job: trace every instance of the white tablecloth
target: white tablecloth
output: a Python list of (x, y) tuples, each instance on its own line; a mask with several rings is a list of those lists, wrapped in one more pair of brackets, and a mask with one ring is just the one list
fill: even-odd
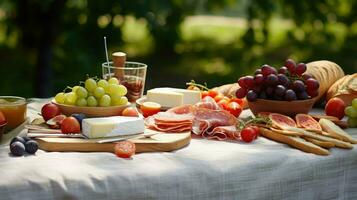
[[(331, 149), (331, 156), (319, 156), (303, 152), (261, 137), (250, 144), (228, 141), (216, 141), (200, 139), (193, 139), (188, 147), (169, 153), (143, 153), (135, 155), (131, 160), (117, 158), (113, 153), (63, 153), (38, 151), (35, 156), (14, 157), (10, 156), (8, 144), (0, 145), (0, 199), (81, 199), (85, 200), (96, 199), (243, 199), (247, 200), (254, 199), (357, 199), (357, 145), (353, 150)], [(31, 119), (38, 113), (41, 103), (30, 103), (28, 114)], [(16, 130), (10, 135), (6, 135), (5, 140), (15, 134)], [(350, 129), (349, 133), (357, 130)], [(246, 110), (245, 115), (250, 113)]]

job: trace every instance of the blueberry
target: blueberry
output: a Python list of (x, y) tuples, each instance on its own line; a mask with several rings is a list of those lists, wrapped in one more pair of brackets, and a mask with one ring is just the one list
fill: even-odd
[(13, 142), (10, 146), (10, 149), (11, 153), (15, 156), (20, 156), (24, 155), (25, 151), (25, 147), (24, 144), (19, 141), (17, 141)]
[(24, 138), (20, 137), (21, 136), (17, 136), (15, 137), (11, 140), (10, 145), (13, 143), (18, 141), (19, 142), (23, 144), (25, 144), (25, 142)]
[(24, 139), (25, 143), (31, 140), (32, 139), (26, 136), (23, 136), (25, 137), (21, 137)]
[(38, 149), (38, 144), (37, 142), (33, 140), (30, 140), (26, 142), (25, 147), (26, 152), (30, 154), (35, 154)]

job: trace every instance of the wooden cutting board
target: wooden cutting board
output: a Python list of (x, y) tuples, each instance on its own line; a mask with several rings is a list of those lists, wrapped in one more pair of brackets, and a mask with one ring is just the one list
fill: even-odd
[[(114, 152), (115, 142), (111, 143), (97, 143), (100, 139), (93, 139), (71, 138), (35, 138), (39, 144), (39, 148), (46, 151), (67, 152)], [(145, 152), (167, 152), (175, 150), (182, 148), (190, 143), (191, 137), (191, 132), (187, 132), (183, 133), (159, 133), (148, 138), (140, 136), (128, 140), (136, 144), (136, 153)]]

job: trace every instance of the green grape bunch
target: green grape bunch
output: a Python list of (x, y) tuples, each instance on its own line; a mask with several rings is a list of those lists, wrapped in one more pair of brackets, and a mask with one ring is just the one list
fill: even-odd
[(357, 127), (357, 98), (356, 98), (352, 100), (352, 105), (345, 108), (345, 113), (348, 117), (348, 121), (347, 119), (348, 125), (349, 127), (353, 128)]
[[(88, 77), (84, 82), (80, 82), (80, 84), (73, 87), (68, 87), (62, 92), (57, 93), (55, 97), (55, 101), (60, 104), (84, 107), (97, 107), (120, 106), (128, 104), (128, 100), (126, 96), (127, 92), (127, 88), (123, 85), (121, 85), (118, 79), (114, 77), (110, 78), (109, 80), (92, 78)], [(70, 89), (70, 91), (66, 92), (67, 89)]]

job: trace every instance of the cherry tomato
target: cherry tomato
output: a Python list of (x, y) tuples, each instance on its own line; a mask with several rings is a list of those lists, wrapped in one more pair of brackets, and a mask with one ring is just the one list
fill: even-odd
[(125, 109), (122, 111), (122, 116), (134, 117), (138, 117), (139, 115), (138, 111), (134, 108), (133, 107), (129, 107)]
[(224, 99), (224, 95), (220, 94), (216, 95), (214, 98), (215, 102), (217, 102), (218, 104), (219, 101)]
[(227, 100), (229, 102), (232, 100), (228, 97), (226, 95), (225, 97), (224, 95), (223, 100)]
[(215, 98), (218, 94), (218, 92), (213, 90), (209, 90), (208, 93), (208, 95), (212, 97), (213, 98)]
[(250, 127), (246, 127), (248, 128), (244, 128), (241, 132), (241, 138), (244, 142), (249, 143), (253, 141), (257, 136), (257, 135), (256, 131), (252, 128)]
[(80, 125), (77, 119), (73, 117), (68, 117), (66, 118), (62, 121), (61, 128), (62, 133), (66, 134), (71, 133), (79, 133), (81, 132)]
[(325, 111), (326, 115), (337, 117), (338, 119), (342, 119), (343, 118), (345, 114), (344, 111), (346, 106), (343, 100), (339, 98), (335, 97), (336, 98), (331, 98), (327, 103), (325, 107)]
[(230, 113), (236, 117), (237, 117), (241, 114), (242, 110), (242, 108), (238, 103), (234, 102), (229, 102), (231, 103), (228, 103), (226, 110), (230, 112)]
[(201, 94), (202, 99), (204, 99), (207, 95), (208, 97), (208, 91), (202, 91)]
[(250, 128), (251, 128), (255, 131), (256, 135), (256, 136), (255, 140), (257, 138), (260, 132), (260, 131), (258, 126), (250, 126)]
[(234, 102), (238, 103), (242, 108), (244, 104), (244, 103), (243, 99), (236, 98), (232, 98), (230, 101), (230, 102)]
[(217, 104), (222, 108), (225, 110), (227, 110), (227, 108), (229, 101), (228, 101), (224, 99), (220, 100)]
[(129, 141), (123, 141), (119, 142), (115, 145), (114, 150), (115, 154), (119, 157), (124, 158), (129, 158), (135, 154), (136, 148), (134, 143)]
[(190, 86), (189, 85), (187, 89), (190, 90), (200, 91), (200, 90), (197, 86), (191, 85)]
[(161, 111), (161, 105), (157, 103), (153, 102), (144, 102), (140, 107), (141, 110), (144, 117), (147, 117), (155, 114)]

